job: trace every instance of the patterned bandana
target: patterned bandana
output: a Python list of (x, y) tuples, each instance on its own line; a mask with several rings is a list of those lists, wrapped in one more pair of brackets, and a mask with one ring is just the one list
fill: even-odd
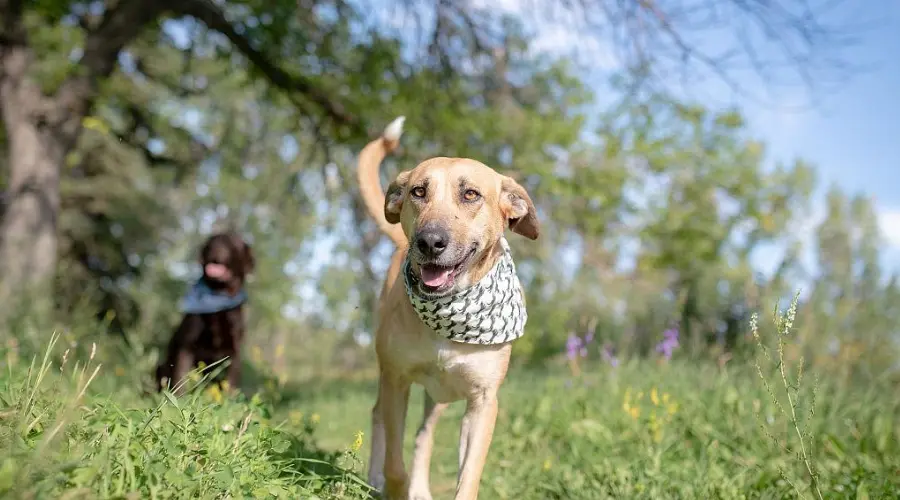
[(181, 312), (187, 314), (211, 314), (235, 308), (246, 302), (248, 297), (246, 293), (243, 289), (233, 297), (224, 293), (215, 291), (208, 286), (203, 279), (200, 279), (187, 293), (182, 299), (181, 304)]
[(405, 262), (403, 271), (407, 294), (414, 309), (423, 323), (441, 336), (455, 342), (488, 345), (501, 344), (515, 340), (523, 335), (527, 316), (519, 282), (508, 243), (505, 238), (500, 238), (503, 254), (489, 273), (472, 287), (451, 295), (430, 297), (417, 294), (419, 279), (411, 270), (408, 256)]

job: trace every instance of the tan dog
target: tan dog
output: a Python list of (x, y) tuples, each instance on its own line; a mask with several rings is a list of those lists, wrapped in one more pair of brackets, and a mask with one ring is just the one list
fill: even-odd
[[(506, 228), (534, 240), (540, 231), (532, 201), (521, 185), (479, 162), (461, 158), (432, 158), (398, 175), (385, 196), (380, 188), (379, 167), (385, 156), (397, 147), (404, 123), (402, 117), (389, 124), (382, 137), (369, 143), (360, 153), (358, 170), (361, 192), (368, 212), (397, 246), (380, 296), (375, 343), (380, 372), (378, 395), (372, 418), (372, 444), (368, 480), (390, 499), (430, 499), (429, 472), (434, 430), (439, 416), (450, 402), (464, 399), (467, 404), (459, 442), (459, 472), (455, 499), (476, 499), (498, 411), (498, 391), (506, 375), (511, 351), (511, 342), (487, 345), (458, 342), (439, 336), (420, 319), (412, 305), (403, 280), (404, 262), (409, 252), (409, 275), (415, 275), (422, 293), (443, 297), (469, 288), (486, 276), (503, 255), (502, 237)], [(424, 417), (416, 436), (411, 471), (407, 476), (403, 456), (403, 440), (409, 393), (413, 381), (426, 389)]]

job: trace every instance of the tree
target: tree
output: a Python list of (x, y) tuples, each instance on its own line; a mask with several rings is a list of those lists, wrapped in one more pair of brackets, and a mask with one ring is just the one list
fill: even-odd
[[(274, 29), (266, 32), (268, 40), (252, 40), (239, 21), (228, 21), (230, 5), (224, 9), (209, 1), (167, 2), (145, 1), (123, 2), (48, 2), (32, 4), (17, 0), (3, 0), (0, 5), (3, 22), (0, 38), (0, 104), (8, 140), (9, 169), (8, 196), (0, 234), (0, 289), (7, 293), (45, 285), (55, 272), (57, 258), (61, 171), (81, 134), (84, 120), (93, 107), (102, 87), (117, 67), (122, 50), (148, 28), (158, 29), (164, 15), (192, 16), (223, 35), (234, 50), (246, 57), (271, 84), (290, 93), (294, 102), (309, 112), (345, 126), (360, 126), (336, 101), (307, 77), (295, 75), (272, 62), (271, 57), (254, 46), (266, 41), (276, 47), (281, 33)], [(36, 54), (32, 38), (34, 31), (42, 26), (73, 23), (81, 28), (76, 32), (82, 40), (79, 56), (59, 82), (46, 83), (38, 80), (34, 71)], [(302, 15), (291, 1), (291, 8), (283, 13), (292, 16)], [(243, 18), (259, 16), (251, 7)], [(270, 17), (278, 12), (266, 12)]]
[[(57, 260), (61, 176), (66, 159), (78, 142), (84, 123), (108, 79), (121, 65), (122, 51), (146, 31), (158, 32), (166, 19), (190, 17), (225, 38), (215, 47), (225, 59), (239, 54), (253, 69), (253, 74), (285, 94), (289, 102), (320, 126), (320, 134), (333, 140), (350, 141), (369, 132), (357, 116), (360, 109), (348, 105), (362, 101), (342, 91), (342, 85), (354, 77), (339, 66), (323, 67), (308, 57), (308, 47), (328, 39), (315, 29), (323, 18), (353, 15), (353, 9), (341, 1), (218, 2), (206, 0), (102, 2), (0, 0), (0, 102), (7, 139), (8, 169), (7, 196), (0, 233), (0, 290), (16, 292), (46, 283), (54, 273)], [(650, 2), (560, 2), (583, 14), (592, 25), (618, 26), (612, 33), (642, 72), (660, 70), (665, 59), (677, 56), (686, 68), (698, 60), (726, 79), (725, 59), (712, 57), (687, 41), (695, 16), (716, 11), (718, 4), (735, 9), (768, 34), (774, 34), (799, 68), (808, 68), (815, 62), (808, 53), (834, 38), (807, 8), (796, 12), (781, 3), (761, 6), (722, 0), (703, 4), (705, 11)], [(486, 8), (463, 2), (409, 2), (413, 10), (434, 10), (428, 59), (439, 71), (466, 74), (469, 62), (502, 51), (503, 30), (497, 35), (495, 19)], [(36, 73), (35, 31), (44, 26), (74, 26), (69, 45), (79, 48), (69, 56), (72, 61), (57, 81), (43, 81)], [(350, 40), (354, 34), (346, 29), (340, 35)], [(468, 50), (459, 54), (460, 40)], [(796, 40), (803, 51), (795, 54)], [(366, 83), (377, 92), (375, 81)]]
[(808, 317), (802, 318), (806, 326), (801, 332), (811, 353), (820, 358), (830, 358), (836, 362), (841, 372), (850, 374), (865, 370), (877, 370), (889, 368), (896, 360), (896, 344), (893, 338), (896, 331), (897, 284), (896, 276), (886, 276), (881, 268), (879, 250), (882, 244), (882, 236), (878, 227), (876, 212), (870, 199), (861, 195), (850, 196), (833, 186), (826, 195), (825, 216), (814, 232), (814, 247), (818, 272), (809, 297)]

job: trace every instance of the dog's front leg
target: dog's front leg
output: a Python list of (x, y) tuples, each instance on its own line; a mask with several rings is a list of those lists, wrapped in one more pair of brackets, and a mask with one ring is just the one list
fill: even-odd
[(411, 469), (410, 488), (409, 500), (431, 500), (429, 481), (430, 464), (432, 452), (435, 427), (441, 415), (448, 405), (436, 403), (426, 390), (424, 400), (424, 413), (421, 425), (416, 435), (414, 451)]
[(455, 499), (460, 500), (473, 500), (477, 498), (481, 476), (494, 430), (498, 409), (498, 402), (496, 388), (480, 392), (467, 399), (467, 407), (462, 423), (460, 439), (460, 468)]
[(385, 441), (385, 431), (383, 410), (383, 406), (381, 400), (381, 382), (379, 378), (376, 402), (372, 410), (371, 447), (368, 474), (368, 484), (380, 492), (383, 492), (385, 480), (384, 474), (386, 446)]
[(406, 500), (408, 493), (408, 479), (403, 458), (403, 445), (405, 425), (410, 385), (408, 380), (382, 372), (379, 383), (379, 399), (378, 404), (381, 408), (384, 425), (385, 439), (385, 460), (384, 464), (385, 486), (385, 497), (389, 500)]
[(237, 346), (229, 360), (229, 365), (227, 369), (227, 379), (229, 391), (237, 392), (240, 390), (242, 365), (240, 346)]
[(173, 373), (173, 379), (170, 383), (175, 394), (181, 396), (187, 391), (187, 387), (188, 381), (187, 377), (194, 365), (195, 359), (193, 355), (188, 349), (182, 348), (178, 352)]

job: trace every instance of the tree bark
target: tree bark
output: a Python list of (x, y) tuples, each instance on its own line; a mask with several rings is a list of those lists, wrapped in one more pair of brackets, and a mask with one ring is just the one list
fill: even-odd
[(14, 290), (38, 285), (51, 277), (55, 269), (57, 237), (57, 217), (59, 209), (59, 173), (66, 152), (64, 147), (38, 119), (44, 104), (44, 99), (39, 89), (26, 75), (33, 55), (26, 45), (18, 45), (4, 49), (2, 57), (3, 76), (0, 82), (0, 103), (8, 139), (9, 169), (8, 200), (0, 231), (0, 275), (2, 282), (0, 297)]
[(23, 24), (23, 0), (0, 0), (0, 14), (4, 19), (0, 36), (0, 105), (7, 134), (10, 174), (7, 205), (0, 228), (0, 301), (30, 291), (40, 291), (54, 276), (57, 259), (57, 229), (60, 204), (59, 181), (66, 157), (74, 147), (81, 132), (83, 119), (90, 111), (97, 96), (100, 81), (111, 74), (115, 67), (120, 52), (144, 27), (161, 13), (162, 7), (152, 0), (124, 2), (107, 11), (98, 25), (88, 29), (82, 57), (71, 75), (52, 96), (46, 96), (29, 75), (34, 55)]
[(22, 1), (9, 0), (0, 3), (5, 20), (0, 41), (0, 109), (7, 136), (9, 179), (6, 204), (0, 231), (0, 299), (7, 299), (6, 294), (27, 283), (32, 285), (51, 275), (55, 264), (56, 244), (56, 216), (59, 206), (59, 148), (47, 143), (47, 138), (37, 119), (44, 104), (44, 98), (38, 86), (27, 76), (34, 56), (28, 44), (22, 18)]

